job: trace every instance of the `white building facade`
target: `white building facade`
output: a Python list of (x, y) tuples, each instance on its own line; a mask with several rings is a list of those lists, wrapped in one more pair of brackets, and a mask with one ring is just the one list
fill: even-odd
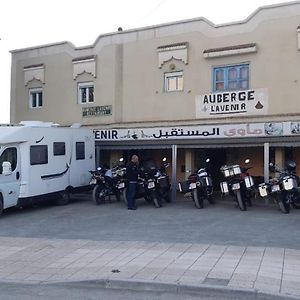
[(244, 21), (221, 25), (215, 25), (203, 18), (188, 20), (102, 35), (91, 46), (76, 48), (69, 41), (12, 51), (11, 110), (11, 123), (23, 120), (53, 121), (66, 126), (78, 122), (94, 130), (95, 135), (98, 161), (113, 162), (121, 156), (128, 158), (132, 153), (138, 153), (144, 159), (153, 158), (158, 161), (165, 155), (172, 163), (173, 184), (178, 180), (183, 180), (193, 170), (203, 164), (208, 156), (214, 165), (214, 178), (220, 179), (219, 167), (224, 164), (241, 163), (249, 157), (253, 166), (252, 175), (269, 178), (268, 164), (271, 160), (282, 166), (286, 158), (293, 158), (300, 164), (300, 1), (259, 8)]

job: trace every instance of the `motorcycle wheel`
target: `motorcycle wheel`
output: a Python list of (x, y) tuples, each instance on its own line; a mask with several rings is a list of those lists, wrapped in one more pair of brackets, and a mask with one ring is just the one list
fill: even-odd
[(93, 195), (92, 193), (93, 199), (93, 201), (98, 205), (103, 204), (105, 201), (105, 196), (103, 187), (99, 185), (96, 185), (93, 190)]
[(126, 206), (128, 205), (127, 198), (127, 194), (126, 196), (127, 190), (127, 188), (123, 188), (125, 189), (122, 191), (122, 197), (124, 202)]
[(243, 199), (240, 191), (239, 190), (236, 192), (236, 196), (238, 204), (238, 205), (241, 211), (246, 211), (247, 209), (246, 203), (245, 203), (244, 199)]
[(216, 203), (215, 200), (212, 195), (209, 195), (207, 199), (210, 204), (214, 205)]
[(156, 191), (151, 191), (150, 193), (150, 197), (152, 200), (156, 208), (158, 208), (162, 207), (161, 199), (158, 196)]
[(201, 209), (205, 208), (204, 207), (203, 198), (201, 197), (199, 197), (198, 189), (197, 188), (193, 190), (192, 193), (192, 197), (194, 201), (196, 208)]
[(154, 198), (153, 196), (153, 202), (156, 208), (158, 208), (162, 207), (161, 202), (156, 195)]
[(290, 211), (290, 207), (288, 203), (286, 203), (285, 199), (279, 199), (278, 204), (279, 207), (282, 213), (288, 214)]
[(117, 191), (115, 194), (117, 202), (120, 202), (123, 195), (122, 192)]
[(165, 202), (170, 203), (171, 203), (171, 194), (170, 196), (171, 192), (169, 190), (165, 192), (163, 197), (165, 201)]

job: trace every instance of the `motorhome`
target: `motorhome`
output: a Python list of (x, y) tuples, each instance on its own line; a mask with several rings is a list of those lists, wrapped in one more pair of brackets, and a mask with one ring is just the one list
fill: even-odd
[(0, 215), (4, 209), (14, 206), (23, 206), (54, 195), (53, 199), (59, 204), (67, 204), (71, 193), (81, 190), (89, 186), (90, 175), (89, 171), (95, 169), (95, 152), (94, 137), (91, 130), (82, 128), (76, 123), (70, 127), (62, 127), (50, 122), (27, 121), (14, 125), (0, 125)]

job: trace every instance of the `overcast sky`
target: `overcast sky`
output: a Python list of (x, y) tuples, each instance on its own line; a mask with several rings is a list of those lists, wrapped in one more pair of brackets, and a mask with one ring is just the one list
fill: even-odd
[(74, 0), (11, 0), (2, 2), (0, 8), (0, 64), (1, 68), (0, 79), (1, 94), (0, 107), (0, 123), (9, 123), (10, 79), (10, 71), (11, 57), (9, 50), (68, 40), (76, 46), (91, 45), (100, 34), (114, 32), (121, 26), (123, 30), (198, 17), (204, 17), (216, 24), (244, 20), (260, 6), (288, 2), (283, 0), (243, 0), (211, 0), (207, 1), (193, 0), (126, 0), (86, 0), (82, 1)]

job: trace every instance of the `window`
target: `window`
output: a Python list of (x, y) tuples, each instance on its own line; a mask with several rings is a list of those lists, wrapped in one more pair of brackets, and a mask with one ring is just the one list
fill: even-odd
[(30, 146), (30, 164), (33, 165), (47, 164), (48, 162), (48, 146), (46, 145), (38, 145), (34, 146)]
[(80, 104), (93, 103), (94, 101), (94, 86), (93, 82), (88, 82), (86, 83), (79, 83), (78, 86), (78, 103)]
[(12, 147), (4, 150), (0, 157), (0, 174), (2, 174), (2, 165), (4, 161), (7, 161), (11, 163), (11, 169), (13, 172), (16, 168), (17, 164), (17, 149), (13, 147)]
[(178, 91), (182, 91), (183, 89), (183, 72), (181, 71), (177, 71), (179, 72), (175, 72), (165, 73), (164, 75), (164, 79), (165, 91), (167, 92)]
[(58, 156), (65, 155), (65, 143), (63, 142), (54, 142), (53, 145), (53, 154), (54, 156)]
[(248, 63), (243, 65), (237, 65), (221, 67), (215, 68), (213, 72), (213, 91), (223, 91), (242, 90), (249, 89), (249, 67)]
[(29, 104), (30, 108), (39, 108), (43, 106), (43, 90), (44, 89), (40, 88), (29, 89)]
[(83, 142), (76, 142), (76, 160), (84, 160), (85, 158), (85, 143)]

